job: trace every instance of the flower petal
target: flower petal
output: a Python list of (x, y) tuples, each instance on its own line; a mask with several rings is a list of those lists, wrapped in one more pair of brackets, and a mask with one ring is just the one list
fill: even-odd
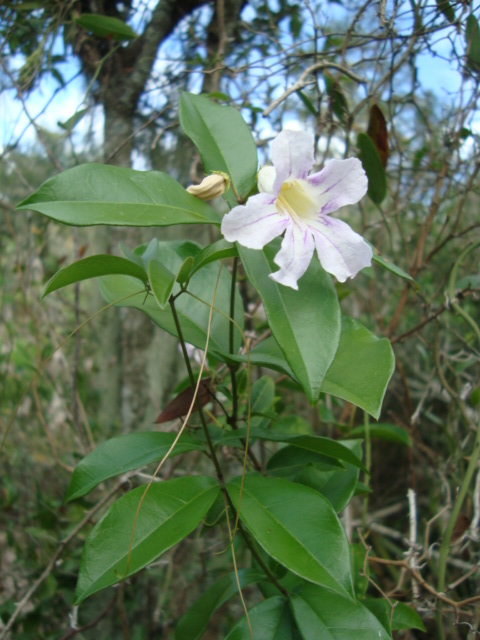
[(260, 169), (257, 177), (257, 181), (259, 192), (273, 194), (273, 189), (276, 177), (276, 169), (272, 166), (265, 166)]
[(246, 205), (241, 205), (233, 208), (222, 220), (221, 231), (225, 238), (231, 242), (238, 242), (247, 248), (256, 249), (261, 249), (274, 238), (282, 234), (290, 220), (288, 216), (279, 214), (275, 205), (275, 198), (269, 194), (262, 193), (249, 198)]
[(300, 225), (292, 223), (287, 228), (280, 250), (275, 256), (274, 261), (280, 268), (280, 270), (270, 275), (271, 279), (281, 284), (292, 288), (298, 291), (298, 286), (297, 281), (306, 271), (310, 263), (314, 250), (314, 242), (311, 231), (304, 225)]
[(309, 133), (300, 131), (282, 130), (273, 141), (271, 147), (271, 156), (273, 164), (276, 170), (276, 178), (273, 190), (274, 195), (278, 195), (283, 182), (290, 179), (305, 179), (314, 162), (314, 137)]
[(324, 169), (317, 173), (311, 175), (307, 178), (307, 182), (316, 189), (316, 197), (321, 204), (321, 209), (319, 213), (326, 215), (331, 213), (343, 206), (356, 203), (365, 195), (368, 187), (368, 180), (361, 163), (357, 158), (351, 158), (344, 160), (337, 160), (333, 159), (326, 162)]
[(352, 230), (350, 226), (343, 221), (325, 216), (321, 216), (318, 220), (309, 222), (309, 227), (313, 235), (318, 256), (322, 266), (327, 272), (332, 274), (342, 283), (348, 278), (352, 278), (362, 269), (371, 265), (372, 251), (370, 247), (361, 236)]

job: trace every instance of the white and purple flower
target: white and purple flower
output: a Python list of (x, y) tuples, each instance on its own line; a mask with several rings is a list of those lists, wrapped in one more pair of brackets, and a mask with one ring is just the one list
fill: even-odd
[(340, 207), (358, 202), (366, 194), (368, 181), (360, 161), (355, 158), (327, 161), (322, 171), (308, 175), (314, 163), (314, 147), (313, 136), (305, 132), (283, 130), (272, 142), (272, 166), (263, 167), (258, 174), (258, 186), (260, 193), (249, 198), (246, 204), (234, 207), (222, 220), (221, 230), (226, 239), (252, 249), (261, 249), (274, 238), (285, 232), (281, 247), (273, 260), (281, 268), (270, 276), (274, 281), (298, 290), (298, 281), (308, 268), (315, 248), (322, 267), (342, 282), (353, 277), (362, 269), (371, 264), (372, 250), (368, 244), (344, 222), (328, 216)]

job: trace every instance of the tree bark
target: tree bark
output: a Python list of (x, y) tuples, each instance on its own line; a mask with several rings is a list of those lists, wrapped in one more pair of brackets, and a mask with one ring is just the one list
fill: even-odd
[[(140, 312), (127, 309), (110, 309), (101, 316), (99, 331), (99, 360), (97, 382), (100, 398), (100, 406), (96, 421), (103, 427), (119, 424), (124, 432), (154, 420), (158, 406), (151, 407), (156, 398), (162, 403), (171, 384), (169, 373), (174, 370), (177, 359), (176, 341), (165, 333), (155, 332), (150, 320)], [(133, 133), (133, 122), (138, 103), (147, 83), (160, 45), (172, 32), (181, 19), (203, 4), (205, 0), (160, 0), (153, 11), (151, 19), (141, 36), (126, 47), (120, 48), (107, 58), (98, 75), (99, 88), (96, 95), (104, 108), (104, 162), (130, 168)], [(116, 251), (120, 241), (132, 248), (151, 237), (151, 232), (140, 229), (113, 229), (108, 227), (95, 229), (92, 235), (92, 246), (95, 252)], [(102, 59), (105, 42), (89, 38), (80, 43), (79, 52), (86, 73), (91, 75), (97, 71), (98, 61)], [(162, 236), (169, 234), (162, 229)], [(153, 342), (154, 335), (160, 335)]]

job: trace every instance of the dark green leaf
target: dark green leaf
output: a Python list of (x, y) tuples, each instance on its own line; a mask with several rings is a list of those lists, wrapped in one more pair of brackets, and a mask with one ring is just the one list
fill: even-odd
[(31, 196), (19, 204), (17, 208), (21, 210), (33, 210), (64, 223), (79, 226), (97, 225), (132, 226), (163, 226), (181, 224), (219, 223), (218, 217), (214, 210), (205, 203), (186, 192), (182, 186), (167, 174), (152, 171), (144, 172), (112, 166), (92, 163), (78, 166), (68, 170), (48, 180)]
[(249, 610), (248, 614), (252, 632), (250, 630), (246, 617), (241, 619), (227, 636), (225, 640), (252, 640), (252, 633), (254, 640), (298, 640), (298, 636), (295, 630), (295, 626), (286, 600), (279, 596), (273, 596), (259, 603)]
[(214, 261), (238, 256), (238, 253), (235, 245), (223, 239), (221, 239), (206, 247), (195, 256), (194, 263), (192, 267), (191, 276), (193, 274), (207, 264)]
[(124, 258), (108, 255), (96, 255), (78, 261), (69, 266), (62, 269), (51, 278), (46, 285), (42, 297), (44, 297), (54, 291), (74, 283), (85, 280), (106, 275), (115, 274), (121, 274), (135, 277), (146, 285), (147, 279), (147, 275), (143, 269), (136, 264)]
[[(270, 429), (250, 428), (250, 438), (260, 439), (267, 441), (288, 443), (288, 445), (301, 449), (308, 452), (311, 452), (349, 463), (365, 471), (366, 470), (361, 461), (351, 450), (352, 446), (349, 442), (344, 444), (326, 437), (309, 435), (296, 435), (280, 433), (275, 429)], [(234, 431), (223, 433), (220, 438), (216, 439), (216, 444), (224, 444), (233, 439), (244, 438), (247, 436), (247, 428), (242, 428)]]
[(350, 545), (350, 553), (354, 583), (355, 590), (355, 594), (357, 598), (363, 597), (368, 589), (369, 583), (368, 577), (370, 573), (368, 562), (364, 562), (367, 552), (363, 544), (355, 543)]
[(341, 90), (339, 81), (329, 72), (325, 69), (324, 74), (326, 90), (329, 97), (331, 110), (341, 122), (346, 122), (348, 115), (348, 105), (345, 97)]
[(318, 116), (318, 113), (316, 109), (309, 98), (305, 95), (305, 93), (300, 90), (296, 92), (299, 97), (307, 109), (312, 115), (317, 116)]
[(220, 606), (232, 598), (238, 595), (239, 584), (241, 589), (265, 579), (265, 574), (256, 570), (250, 569), (238, 570), (237, 575), (231, 574), (224, 576), (208, 588), (180, 619), (175, 628), (175, 640), (198, 640), (202, 637), (208, 626), (209, 619)]
[(372, 260), (379, 265), (403, 279), (407, 280), (413, 284), (414, 284), (417, 290), (421, 287), (411, 276), (394, 264), (376, 252), (372, 247), (373, 251), (373, 255)]
[(284, 373), (295, 379), (295, 377), (286, 360), (284, 355), (274, 337), (272, 336), (268, 337), (250, 351), (248, 359), (246, 355), (241, 355), (225, 354), (225, 358), (227, 362), (237, 363), (244, 363), (248, 362), (252, 365), (264, 366), (279, 372)]
[(251, 394), (251, 410), (253, 414), (263, 413), (269, 410), (273, 404), (275, 393), (275, 384), (273, 380), (270, 376), (262, 376), (252, 385)]
[[(411, 440), (407, 431), (403, 428), (397, 425), (386, 423), (369, 424), (369, 434), (371, 438), (376, 439), (393, 442), (411, 447)], [(365, 438), (365, 427), (362, 425), (351, 430), (348, 437), (357, 438)]]
[(480, 72), (480, 30), (478, 22), (473, 13), (468, 16), (466, 23), (466, 29), (467, 53), (466, 51), (468, 65), (476, 72)]
[[(393, 611), (392, 630), (418, 629), (425, 632), (426, 630), (422, 620), (417, 612), (413, 608), (402, 602), (395, 602), (395, 606)], [(385, 605), (389, 606), (387, 601)]]
[(449, 1), (450, 0), (436, 0), (437, 5), (439, 9), (447, 19), (447, 20), (453, 24), (455, 23), (455, 13), (453, 8)]
[(233, 190), (241, 201), (245, 200), (255, 186), (257, 169), (257, 149), (250, 130), (238, 111), (234, 107), (217, 105), (204, 96), (187, 93), (182, 93), (180, 99), (179, 115), (182, 129), (200, 151), (206, 174), (215, 171), (223, 171), (230, 177)]
[(116, 501), (89, 534), (84, 547), (74, 601), (78, 604), (94, 593), (106, 587), (117, 583), (146, 566), (193, 531), (199, 524), (217, 496), (219, 488), (213, 479), (201, 476), (189, 476), (152, 484), (149, 488), (140, 506), (140, 502), (145, 492), (145, 487), (138, 487)]
[(359, 133), (357, 139), (357, 145), (359, 149), (359, 156), (368, 179), (368, 195), (374, 203), (379, 204), (383, 201), (387, 194), (387, 187), (386, 174), (378, 152), (372, 140), (367, 134)]
[[(78, 464), (73, 473), (66, 497), (67, 502), (84, 496), (105, 480), (144, 466), (150, 463), (162, 460), (174, 442), (176, 434), (159, 432), (136, 432), (108, 440), (101, 444)], [(200, 450), (204, 448), (202, 444), (187, 436), (183, 435), (170, 454), (173, 457), (189, 451)]]
[(353, 600), (314, 585), (304, 585), (291, 598), (291, 607), (303, 640), (391, 640), (391, 637), (375, 616), (359, 601)]
[[(323, 469), (316, 467), (306, 467), (301, 470), (294, 476), (294, 480), (312, 488), (318, 491), (328, 499), (334, 509), (338, 513), (343, 511), (350, 501), (354, 494), (357, 484), (359, 474), (359, 470), (358, 466), (345, 463), (345, 468), (339, 469)], [(361, 446), (358, 442), (352, 447), (352, 442), (339, 441), (343, 446), (350, 447), (353, 453), (360, 457), (362, 453)]]
[(393, 600), (390, 602), (382, 598), (365, 597), (362, 602), (382, 623), (386, 629), (392, 629), (393, 631), (406, 630), (414, 628), (425, 632), (425, 627), (418, 613), (412, 608), (406, 604)]
[(57, 122), (58, 126), (67, 131), (71, 132), (76, 125), (85, 115), (89, 110), (86, 108), (78, 111), (72, 116), (64, 122)]
[[(313, 469), (323, 471), (335, 469), (344, 469), (343, 465), (337, 459), (314, 452), (289, 445), (281, 448), (270, 457), (267, 463), (267, 470), (271, 475), (288, 477), (298, 482), (296, 474), (307, 469)], [(301, 484), (311, 485), (300, 480)]]
[(76, 24), (88, 31), (100, 37), (121, 41), (126, 41), (134, 39), (137, 35), (130, 26), (126, 25), (123, 21), (115, 17), (106, 16), (101, 14), (83, 13), (80, 17), (75, 19)]
[(186, 258), (178, 272), (176, 280), (181, 284), (185, 283), (192, 274), (192, 270), (194, 263), (194, 258), (191, 256)]
[(327, 587), (339, 593), (353, 595), (353, 589), (348, 546), (345, 533), (330, 503), (319, 493), (307, 487), (277, 478), (270, 478), (254, 474), (245, 476), (240, 499), (241, 478), (237, 478), (227, 485), (227, 489), (234, 504), (239, 511), (241, 520), (262, 548), (273, 558), (294, 573), (307, 580)]

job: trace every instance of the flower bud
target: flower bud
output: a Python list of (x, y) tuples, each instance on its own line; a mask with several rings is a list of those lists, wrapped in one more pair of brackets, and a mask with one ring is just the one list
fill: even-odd
[(223, 194), (229, 187), (229, 183), (230, 181), (228, 175), (222, 172), (217, 172), (205, 177), (199, 185), (192, 185), (187, 188), (187, 192), (204, 201), (210, 200)]

